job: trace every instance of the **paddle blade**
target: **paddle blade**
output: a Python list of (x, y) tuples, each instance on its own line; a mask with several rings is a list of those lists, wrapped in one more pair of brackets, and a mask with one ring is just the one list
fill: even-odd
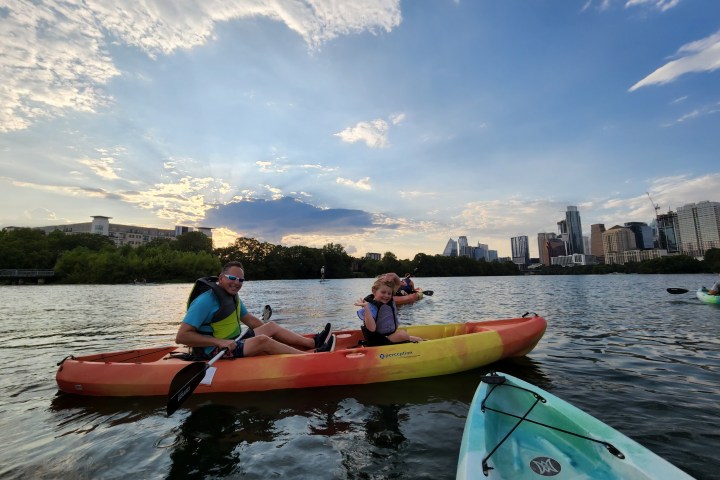
[(195, 362), (186, 366), (176, 374), (171, 383), (168, 394), (167, 407), (167, 416), (171, 416), (180, 406), (193, 392), (202, 380), (209, 365), (204, 362)]
[(432, 296), (434, 293), (434, 291), (430, 290), (424, 290), (422, 293), (427, 296)]
[(688, 292), (689, 290), (681, 288), (667, 288), (667, 292), (673, 294), (683, 294)]
[(263, 312), (262, 317), (263, 322), (267, 322), (270, 318), (272, 315), (272, 309), (269, 305), (265, 305)]

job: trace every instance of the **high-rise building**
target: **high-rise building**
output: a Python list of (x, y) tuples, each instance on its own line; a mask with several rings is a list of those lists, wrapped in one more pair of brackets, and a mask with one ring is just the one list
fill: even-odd
[(654, 247), (653, 232), (651, 228), (644, 222), (627, 222), (623, 225), (630, 229), (635, 236), (636, 248), (641, 250), (646, 249), (651, 249)]
[(548, 240), (556, 238), (556, 234), (552, 232), (548, 233), (538, 233), (538, 248), (540, 260), (540, 264), (541, 263), (546, 266), (551, 266), (550, 257), (548, 251), (547, 244)]
[(450, 238), (447, 243), (445, 248), (442, 254), (443, 256), (454, 257), (458, 256), (458, 245), (456, 241), (454, 239)]
[(584, 248), (582, 236), (582, 229), (580, 215), (576, 206), (568, 206), (566, 213), (566, 220), (568, 239), (569, 253), (573, 254), (577, 253), (584, 254)]
[(556, 257), (566, 256), (568, 255), (567, 248), (567, 243), (560, 238), (552, 238), (547, 240), (545, 247), (550, 264), (552, 264), (552, 259)]
[(678, 218), (676, 213), (669, 210), (667, 214), (661, 214), (657, 216), (657, 227), (659, 248), (666, 250), (669, 253), (675, 253), (679, 252), (679, 243), (678, 232), (679, 234)]
[(522, 267), (527, 266), (530, 262), (528, 237), (526, 236), (511, 237), (511, 242), (512, 262)]
[(601, 264), (604, 256), (603, 241), (603, 234), (606, 230), (604, 224), (592, 224), (591, 230), (590, 254), (595, 256)]
[(472, 247), (469, 246), (468, 241), (466, 236), (459, 236), (457, 244), (458, 252), (458, 256), (463, 257), (472, 257)]
[(478, 246), (473, 248), (473, 258), (477, 260), (481, 260), (488, 261), (488, 254), (489, 246), (485, 244), (478, 243)]
[(677, 216), (679, 229), (678, 234), (681, 252), (691, 256), (703, 256), (706, 251), (711, 248), (720, 248), (720, 203), (707, 201), (695, 203), (686, 205), (677, 209)]
[(607, 261), (608, 254), (613, 253), (618, 253), (636, 249), (635, 236), (633, 232), (629, 228), (616, 225), (603, 233), (604, 257), (605, 255)]

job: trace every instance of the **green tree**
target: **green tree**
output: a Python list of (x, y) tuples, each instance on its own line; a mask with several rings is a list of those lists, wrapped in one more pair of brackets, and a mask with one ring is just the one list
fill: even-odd
[(322, 256), (323, 260), (320, 265), (316, 265), (315, 273), (315, 277), (319, 276), (321, 266), (325, 266), (326, 277), (331, 278), (346, 278), (351, 276), (351, 271), (352, 259), (345, 251), (343, 246), (339, 244), (329, 243), (322, 248)]
[(174, 249), (185, 252), (202, 253), (200, 252), (213, 253), (212, 239), (206, 235), (200, 232), (189, 232), (178, 236), (177, 235), (175, 242), (170, 243)]
[(720, 248), (712, 248), (705, 253), (704, 258), (704, 262), (706, 263), (707, 271), (715, 273), (720, 273)]
[(0, 268), (15, 269), (52, 269), (55, 259), (55, 254), (51, 249), (45, 231), (27, 228), (20, 228), (9, 231), (5, 229), (0, 233)]

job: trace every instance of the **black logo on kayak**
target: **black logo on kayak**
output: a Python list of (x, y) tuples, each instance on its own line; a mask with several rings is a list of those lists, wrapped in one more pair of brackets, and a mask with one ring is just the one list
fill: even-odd
[(530, 461), (530, 466), (533, 472), (542, 476), (553, 476), (559, 474), (561, 470), (561, 465), (555, 459), (547, 457), (536, 457)]

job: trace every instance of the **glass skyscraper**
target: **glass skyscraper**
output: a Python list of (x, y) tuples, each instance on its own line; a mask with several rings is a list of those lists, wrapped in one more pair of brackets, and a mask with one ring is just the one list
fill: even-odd
[(566, 213), (566, 224), (568, 236), (568, 246), (569, 254), (584, 254), (584, 248), (582, 230), (580, 215), (576, 206), (568, 206)]

